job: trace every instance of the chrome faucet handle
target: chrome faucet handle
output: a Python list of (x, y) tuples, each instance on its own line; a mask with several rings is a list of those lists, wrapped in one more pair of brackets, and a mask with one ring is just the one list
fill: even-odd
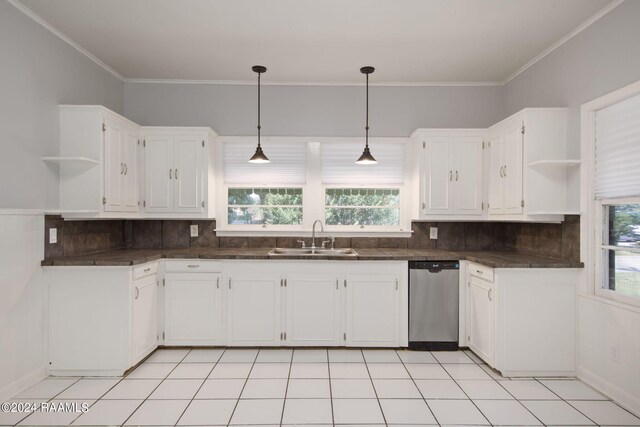
[(322, 248), (325, 249), (327, 243), (330, 243), (331, 245), (330, 249), (335, 249), (335, 237), (331, 236), (330, 235), (328, 239), (323, 241), (322, 244)]
[(298, 243), (301, 243), (301, 248), (306, 248), (306, 244), (304, 240), (297, 240)]

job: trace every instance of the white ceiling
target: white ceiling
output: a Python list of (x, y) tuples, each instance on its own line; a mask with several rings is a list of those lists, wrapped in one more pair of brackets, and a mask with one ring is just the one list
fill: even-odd
[(503, 82), (610, 4), (610, 0), (133, 0), (20, 0), (22, 4), (126, 79), (172, 79), (187, 80), (256, 81), (250, 66), (260, 64), (269, 68), (263, 82), (307, 83), (312, 82), (336, 83), (363, 82), (359, 67), (372, 64), (377, 70), (371, 77), (371, 83), (492, 83)]

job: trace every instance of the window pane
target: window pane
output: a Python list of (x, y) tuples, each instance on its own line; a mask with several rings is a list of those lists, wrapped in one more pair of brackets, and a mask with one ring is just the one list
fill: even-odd
[(621, 250), (606, 250), (608, 261), (608, 288), (622, 294), (638, 297), (640, 297), (640, 253)]
[(609, 219), (608, 240), (608, 244), (613, 246), (628, 247), (634, 247), (640, 249), (640, 204), (628, 204), (624, 205), (617, 205), (605, 206), (608, 210)]
[(266, 224), (273, 225), (300, 225), (302, 222), (302, 208), (288, 207), (275, 207), (271, 208), (261, 207), (228, 207), (228, 224), (235, 225), (241, 224), (256, 225)]
[(326, 224), (331, 225), (399, 225), (399, 220), (400, 214), (399, 209), (395, 208), (326, 208), (325, 212)]
[(325, 205), (330, 206), (399, 206), (399, 189), (346, 188), (326, 189)]
[(265, 206), (284, 205), (302, 206), (302, 188), (228, 188), (228, 205), (232, 206), (237, 205), (261, 205)]

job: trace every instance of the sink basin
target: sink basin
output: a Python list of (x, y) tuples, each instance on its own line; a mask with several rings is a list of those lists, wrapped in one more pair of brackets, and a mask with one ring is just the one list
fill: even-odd
[(315, 249), (307, 248), (275, 248), (269, 252), (268, 256), (306, 256), (310, 257), (317, 256), (338, 256), (353, 257), (358, 255), (352, 248), (336, 249), (323, 249), (319, 248)]

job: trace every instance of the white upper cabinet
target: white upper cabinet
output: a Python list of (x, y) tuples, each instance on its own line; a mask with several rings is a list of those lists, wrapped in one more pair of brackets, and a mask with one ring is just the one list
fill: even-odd
[(60, 164), (60, 208), (64, 217), (84, 217), (88, 218), (113, 217), (136, 217), (139, 211), (138, 159), (140, 127), (127, 119), (101, 106), (84, 106), (60, 105), (60, 156), (47, 159), (57, 159)]
[(579, 182), (579, 168), (574, 168), (580, 162), (568, 158), (567, 141), (567, 108), (533, 108), (523, 110), (489, 128), (489, 143), (486, 151), (490, 164), (487, 176), (489, 180), (488, 203), (489, 218), (501, 220), (552, 221), (562, 220), (564, 214), (577, 213), (570, 205), (571, 182)]
[(418, 161), (419, 198), (420, 208), (419, 213), (421, 218), (444, 218), (451, 215), (462, 218), (467, 217), (476, 219), (483, 214), (483, 159), (482, 152), (484, 130), (448, 129), (433, 130), (419, 129), (413, 134), (412, 139), (419, 150)]
[(143, 132), (144, 179), (142, 199), (144, 217), (182, 218), (214, 218), (215, 184), (214, 162), (216, 134), (210, 128), (186, 128), (144, 127)]

